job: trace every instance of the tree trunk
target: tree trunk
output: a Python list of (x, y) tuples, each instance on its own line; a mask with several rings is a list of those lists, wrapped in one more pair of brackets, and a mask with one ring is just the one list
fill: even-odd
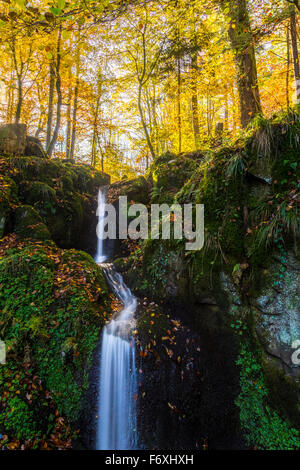
[(50, 145), (52, 132), (53, 110), (54, 95), (55, 79), (55, 73), (54, 64), (52, 61), (50, 64), (50, 74), (49, 89), (48, 110), (47, 126), (46, 137), (46, 149), (48, 149)]
[(74, 94), (73, 112), (72, 121), (72, 132), (71, 139), (70, 154), (70, 158), (74, 158), (75, 146), (76, 141), (77, 119), (78, 99), (79, 89), (79, 85), (80, 63), (80, 31), (79, 29), (79, 34), (78, 45), (76, 53), (76, 80)]
[(56, 116), (56, 122), (53, 134), (51, 141), (47, 150), (48, 155), (51, 156), (55, 146), (58, 136), (60, 127), (61, 115), (62, 98), (61, 85), (60, 68), (61, 58), (61, 41), (62, 27), (60, 26), (57, 43), (57, 57), (55, 70), (56, 80), (57, 105)]
[(293, 55), (294, 73), (295, 77), (296, 99), (296, 106), (300, 105), (300, 76), (299, 57), (299, 53), (297, 40), (297, 36), (296, 15), (295, 10), (293, 10), (290, 19), (291, 39)]
[(227, 133), (229, 129), (229, 114), (228, 97), (228, 89), (226, 88), (224, 99), (225, 103), (224, 104), (224, 129)]
[[(237, 82), (239, 94), (241, 121), (242, 127), (246, 127), (257, 114), (262, 112), (257, 79), (257, 72), (255, 52), (247, 4), (247, 0), (231, 0), (229, 3), (231, 20), (229, 30), (229, 36), (234, 53), (237, 72)], [(227, 1), (223, 4), (227, 5)]]
[[(100, 94), (98, 93), (96, 106), (94, 120), (93, 125), (93, 129), (92, 148), (92, 154), (91, 165), (96, 168), (97, 158), (97, 152), (98, 132), (98, 120), (100, 101)], [(99, 88), (98, 86), (98, 90), (99, 92)]]
[(289, 25), (287, 25), (286, 32), (286, 36), (287, 56), (287, 62), (286, 81), (286, 98), (287, 108), (289, 111), (290, 105), (289, 86), (290, 66), (290, 38)]
[(145, 135), (148, 147), (149, 147), (150, 152), (153, 159), (155, 158), (155, 153), (152, 144), (147, 126), (145, 121), (144, 114), (142, 106), (142, 86), (143, 88), (142, 82), (139, 82), (138, 95), (138, 107), (141, 120)]
[(17, 104), (15, 116), (15, 123), (19, 123), (21, 116), (22, 105), (23, 99), (22, 81), (23, 69), (23, 63), (21, 59), (21, 64), (19, 69), (15, 42), (15, 37), (13, 37), (11, 45), (13, 61), (17, 79)]
[(178, 58), (177, 61), (177, 112), (178, 132), (178, 153), (181, 153), (182, 149), (182, 128), (181, 107), (181, 73), (180, 62), (180, 58)]
[(79, 85), (79, 80), (77, 76), (76, 81), (74, 95), (73, 111), (72, 122), (73, 123), (72, 128), (71, 142), (70, 151), (70, 158), (74, 157), (75, 146), (76, 138), (76, 134), (77, 122), (76, 124), (77, 116), (78, 101)]
[(192, 40), (193, 50), (191, 53), (191, 91), (192, 96), (191, 98), (192, 116), (193, 130), (195, 147), (196, 151), (200, 146), (200, 134), (199, 117), (198, 94), (197, 80), (198, 74), (198, 43), (196, 27), (196, 19), (194, 9), (193, 11), (193, 21)]
[(197, 92), (197, 85), (195, 77), (193, 77), (192, 80), (192, 96), (191, 100), (192, 106), (192, 114), (193, 130), (195, 147), (196, 151), (200, 146), (200, 136), (199, 115), (198, 99)]
[(72, 92), (72, 88), (71, 81), (70, 79), (69, 86), (69, 90), (67, 107), (67, 111), (66, 115), (67, 121), (66, 140), (66, 158), (69, 158), (70, 154), (71, 138), (71, 112)]
[(16, 112), (15, 119), (15, 123), (17, 123), (18, 124), (20, 122), (21, 114), (23, 99), (22, 80), (20, 76), (18, 76), (18, 98)]

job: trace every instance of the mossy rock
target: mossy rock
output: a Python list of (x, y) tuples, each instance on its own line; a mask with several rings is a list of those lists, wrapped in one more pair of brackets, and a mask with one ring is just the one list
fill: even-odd
[(66, 247), (77, 247), (81, 239), (83, 228), (83, 205), (84, 199), (79, 193), (63, 193), (63, 198), (60, 204), (55, 206), (53, 211), (51, 207), (49, 207), (44, 216), (51, 233), (52, 238), (59, 246)]
[(194, 173), (200, 164), (196, 161), (183, 155), (175, 155), (167, 153), (155, 160), (151, 166), (150, 172), (153, 183), (153, 189), (151, 198), (153, 202), (165, 202), (169, 203), (173, 201), (174, 196)]
[(300, 117), (298, 113), (290, 112), (267, 119), (261, 117), (254, 121), (254, 133), (249, 139), (247, 143), (249, 156), (249, 169), (257, 175), (261, 176), (276, 186), (277, 191), (286, 189), (293, 181), (297, 182), (300, 174)]
[(109, 198), (112, 203), (117, 202), (118, 197), (122, 196), (126, 196), (129, 204), (132, 200), (136, 203), (147, 204), (149, 201), (149, 188), (148, 184), (146, 180), (143, 176), (141, 176), (133, 180), (126, 180), (112, 184), (109, 188)]
[(292, 425), (298, 429), (300, 429), (300, 384), (285, 374), (283, 370), (279, 369), (275, 360), (269, 356), (265, 355), (262, 362), (266, 384), (269, 391), (269, 399), (271, 406), (277, 410), (281, 416), (289, 421)]
[(27, 205), (23, 205), (18, 207), (15, 212), (15, 231), (19, 237), (24, 238), (30, 238), (36, 240), (50, 240), (51, 236), (47, 226), (43, 223), (41, 218), (38, 212), (31, 206)]
[(8, 226), (11, 216), (11, 204), (17, 202), (17, 186), (14, 181), (10, 178), (6, 176), (0, 175), (0, 239), (4, 234), (7, 226)]
[(54, 205), (56, 201), (56, 191), (47, 184), (39, 181), (35, 181), (26, 186), (24, 193), (24, 199), (28, 205), (33, 205), (36, 203), (44, 203), (46, 202), (50, 204)]
[[(0, 403), (5, 402), (5, 411), (0, 414), (0, 429), (2, 434), (8, 434), (10, 440), (17, 437), (21, 441), (20, 446), (28, 440), (35, 440), (35, 448), (41, 448), (43, 442), (55, 434), (56, 418), (61, 415), (69, 431), (61, 426), (60, 447), (68, 439), (77, 428), (76, 423), (80, 413), (83, 395), (88, 387), (88, 376), (94, 349), (99, 339), (101, 329), (110, 314), (110, 299), (102, 271), (87, 254), (73, 250), (62, 250), (57, 248), (53, 242), (47, 243), (18, 242), (5, 250), (6, 246), (11, 244), (10, 239), (4, 239), (0, 248), (4, 254), (0, 261), (0, 285), (5, 286), (0, 293), (0, 334), (8, 346), (7, 363), (0, 367)], [(35, 380), (39, 385), (31, 390), (24, 386), (23, 379), (30, 383)], [(4, 395), (9, 378), (11, 383), (8, 395)], [(39, 393), (34, 390), (44, 390), (43, 398)], [(19, 380), (13, 380), (17, 373)], [(20, 401), (16, 404), (15, 396)]]

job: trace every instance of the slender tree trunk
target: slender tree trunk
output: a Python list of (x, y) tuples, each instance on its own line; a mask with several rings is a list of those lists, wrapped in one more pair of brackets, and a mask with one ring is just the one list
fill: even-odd
[(237, 82), (239, 94), (241, 119), (242, 127), (246, 127), (255, 116), (257, 114), (262, 112), (258, 85), (257, 80), (257, 70), (254, 45), (249, 16), (247, 0), (231, 0), (228, 2), (223, 2), (223, 4), (230, 7), (230, 19), (229, 36), (234, 53), (237, 72)]
[(70, 76), (69, 86), (69, 90), (67, 106), (67, 110), (66, 115), (67, 121), (66, 140), (66, 158), (69, 158), (70, 153), (71, 139), (71, 111), (72, 93), (72, 89), (71, 78)]
[(158, 127), (156, 109), (156, 93), (155, 84), (153, 84), (153, 93), (151, 101), (152, 114), (153, 118), (154, 134), (154, 141), (155, 151), (157, 155), (159, 152), (158, 132)]
[(224, 127), (225, 131), (228, 131), (229, 129), (229, 114), (228, 97), (228, 90), (226, 87), (226, 90), (224, 98), (225, 102), (224, 107)]
[(48, 148), (47, 149), (47, 153), (51, 156), (56, 144), (59, 132), (61, 119), (62, 94), (61, 89), (60, 65), (61, 61), (61, 39), (62, 27), (60, 26), (57, 43), (57, 57), (55, 70), (56, 80), (57, 105), (56, 114), (56, 122), (52, 138)]
[(78, 100), (79, 90), (79, 86), (80, 64), (80, 58), (81, 54), (80, 45), (80, 29), (79, 31), (79, 36), (78, 45), (76, 53), (76, 80), (74, 94), (73, 112), (72, 121), (72, 132), (71, 139), (70, 154), (70, 158), (74, 158), (75, 146), (76, 141), (77, 121)]
[(16, 112), (15, 119), (15, 123), (19, 123), (21, 118), (21, 113), (23, 101), (23, 93), (22, 84), (22, 80), (20, 76), (18, 76), (18, 98)]
[(296, 15), (295, 10), (293, 10), (290, 19), (291, 40), (293, 55), (294, 73), (295, 77), (296, 99), (296, 106), (300, 105), (300, 77), (299, 56), (299, 52), (298, 47), (297, 36)]
[(20, 121), (22, 108), (23, 98), (22, 80), (23, 72), (23, 63), (21, 58), (21, 63), (20, 68), (18, 65), (17, 54), (16, 50), (15, 37), (13, 37), (11, 45), (13, 61), (15, 69), (17, 80), (17, 103), (15, 117), (15, 123), (19, 123)]
[(286, 36), (287, 56), (287, 61), (286, 80), (286, 99), (287, 109), (291, 108), (290, 107), (290, 101), (289, 86), (290, 66), (290, 36), (289, 25), (287, 25), (286, 30)]
[(77, 121), (76, 123), (77, 117), (78, 102), (79, 84), (79, 80), (77, 76), (76, 81), (74, 95), (73, 111), (72, 122), (72, 133), (71, 137), (70, 154), (70, 158), (74, 158), (75, 146), (76, 139)]
[(152, 144), (147, 126), (145, 121), (144, 114), (142, 106), (142, 95), (143, 85), (141, 81), (139, 82), (138, 95), (138, 107), (141, 120), (145, 135), (148, 147), (149, 147), (150, 152), (153, 159), (155, 158), (155, 153)]
[(55, 76), (55, 68), (53, 61), (50, 64), (50, 74), (49, 89), (48, 108), (48, 112), (46, 136), (46, 149), (48, 149), (50, 145), (52, 133), (53, 111), (54, 98)]
[(193, 11), (193, 23), (192, 40), (193, 50), (191, 54), (191, 90), (192, 98), (191, 96), (192, 117), (193, 129), (195, 149), (199, 149), (200, 145), (200, 134), (199, 117), (198, 94), (197, 80), (198, 74), (198, 41), (196, 27), (196, 19), (194, 9)]
[(181, 153), (182, 149), (182, 127), (181, 106), (181, 75), (180, 58), (178, 58), (177, 61), (177, 112), (178, 132), (178, 152)]
[(7, 123), (11, 123), (13, 118), (14, 100), (14, 89), (13, 85), (14, 81), (14, 72), (12, 68), (11, 72), (11, 76), (10, 79), (7, 93), (8, 97), (7, 115), (6, 120)]
[(100, 151), (101, 159), (101, 171), (104, 172), (104, 153), (103, 153), (101, 145), (99, 139), (99, 135), (97, 135), (98, 147)]
[[(92, 148), (92, 159), (91, 164), (94, 168), (95, 167), (97, 162), (97, 152), (98, 132), (98, 120), (100, 101), (100, 94), (98, 93), (96, 106), (94, 120), (93, 125), (93, 129)], [(99, 92), (99, 88), (98, 86), (98, 90)]]
[(195, 78), (196, 73), (194, 72), (192, 80), (192, 96), (191, 100), (192, 108), (192, 117), (193, 127), (194, 141), (196, 150), (199, 149), (200, 143), (200, 136), (199, 115), (198, 98), (196, 76)]

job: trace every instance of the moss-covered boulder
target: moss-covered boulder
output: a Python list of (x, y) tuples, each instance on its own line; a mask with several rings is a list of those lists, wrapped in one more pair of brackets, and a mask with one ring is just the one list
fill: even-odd
[(38, 138), (31, 136), (27, 136), (26, 138), (26, 142), (24, 154), (26, 156), (35, 156), (41, 158), (49, 158), (45, 151), (44, 150), (41, 142)]
[(23, 198), (27, 203), (31, 205), (38, 204), (50, 204), (54, 207), (56, 200), (56, 191), (52, 187), (47, 184), (43, 182), (38, 181), (28, 182), (27, 180), (24, 184), (24, 189), (22, 189), (22, 193)]
[(199, 166), (199, 162), (197, 158), (191, 158), (191, 154), (187, 155), (184, 154), (176, 155), (169, 152), (157, 158), (152, 164), (150, 168), (150, 180), (152, 181), (153, 187), (151, 197), (152, 202), (172, 202), (173, 197), (193, 174)]
[(8, 124), (0, 126), (0, 153), (8, 155), (25, 155), (26, 139), (26, 134), (27, 126), (24, 124)]
[(149, 186), (146, 180), (143, 176), (141, 176), (133, 180), (126, 180), (112, 184), (109, 188), (108, 193), (108, 201), (115, 204), (120, 196), (127, 196), (129, 204), (132, 201), (136, 203), (147, 204), (149, 200)]
[(47, 226), (43, 223), (41, 218), (39, 214), (32, 206), (28, 205), (18, 206), (15, 212), (15, 233), (21, 238), (30, 238), (36, 240), (50, 240), (51, 236)]
[[(10, 213), (16, 204), (21, 204), (25, 206), (32, 206), (38, 213), (43, 223), (47, 226), (53, 240), (61, 247), (72, 247), (85, 249), (92, 254), (96, 248), (96, 220), (97, 194), (100, 187), (108, 184), (110, 180), (109, 176), (99, 172), (87, 165), (78, 165), (56, 159), (51, 160), (35, 157), (26, 157), (8, 156), (0, 160), (0, 165), (3, 178), (8, 179), (15, 185), (14, 200), (10, 194), (8, 186), (4, 188), (5, 198), (1, 219), (7, 220), (6, 213)], [(4, 234), (14, 229), (13, 224), (5, 224)], [(23, 229), (18, 226), (17, 230), (20, 235)], [(16, 221), (19, 223), (19, 214)], [(47, 235), (41, 236), (44, 240)]]
[(81, 400), (88, 385), (88, 374), (94, 348), (98, 340), (100, 331), (110, 312), (110, 303), (105, 281), (101, 270), (87, 253), (59, 249), (52, 243), (34, 243), (27, 241), (17, 241), (16, 236), (12, 235), (3, 239), (0, 248), (0, 338), (6, 342), (7, 362), (0, 369), (0, 402), (2, 411), (0, 415), (0, 448), (29, 448), (49, 449), (70, 447), (81, 408)]
[(14, 181), (10, 178), (4, 175), (0, 175), (0, 239), (4, 234), (6, 229), (8, 229), (11, 221), (11, 212), (12, 214), (11, 204), (14, 204), (17, 200), (17, 187)]

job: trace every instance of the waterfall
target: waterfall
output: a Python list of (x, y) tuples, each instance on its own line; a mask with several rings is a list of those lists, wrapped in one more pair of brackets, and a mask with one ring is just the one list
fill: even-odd
[(104, 231), (105, 209), (106, 200), (105, 196), (105, 192), (101, 190), (99, 190), (98, 195), (98, 203), (97, 214), (98, 218), (97, 233), (97, 253), (95, 259), (96, 263), (102, 263), (106, 261), (106, 257), (103, 252), (103, 235)]
[[(103, 242), (98, 240), (97, 254), (95, 259), (102, 267), (109, 285), (115, 294), (123, 304), (122, 310), (103, 329), (101, 349), (97, 432), (97, 450), (132, 450), (137, 448), (137, 420), (136, 416), (137, 378), (135, 359), (135, 341), (132, 334), (135, 324), (134, 316), (137, 306), (137, 300), (125, 284), (121, 275), (115, 271), (113, 264), (103, 263), (107, 258), (103, 251)], [(105, 195), (99, 190), (98, 205), (98, 215), (99, 219), (98, 230), (98, 238), (104, 230), (103, 221), (105, 213)]]

